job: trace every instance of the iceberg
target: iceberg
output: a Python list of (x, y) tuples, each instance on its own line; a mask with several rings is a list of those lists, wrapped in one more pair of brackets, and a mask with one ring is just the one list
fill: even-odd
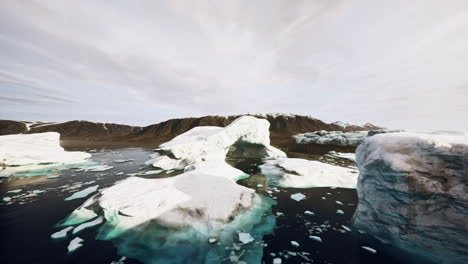
[(292, 199), (296, 201), (300, 201), (304, 199), (305, 199), (306, 196), (300, 193), (295, 193), (297, 194), (294, 194), (290, 196), (291, 198)]
[(52, 234), (51, 237), (53, 239), (58, 239), (65, 238), (67, 236), (68, 232), (72, 230), (74, 228), (72, 227), (67, 227), (57, 232)]
[(76, 238), (72, 240), (68, 246), (68, 252), (71, 253), (72, 253), (78, 249), (83, 246), (82, 243), (84, 240), (78, 237), (76, 237)]
[(47, 133), (28, 134), (10, 135), (0, 136), (0, 158), (3, 170), (0, 171), (0, 173), (7, 175), (25, 171), (42, 170), (59, 166), (66, 164), (76, 164), (85, 162), (91, 155), (84, 152), (69, 152), (64, 150), (60, 145), (60, 134), (55, 132), (45, 132)]
[(358, 171), (355, 169), (341, 167), (328, 164), (317, 161), (313, 161), (295, 158), (281, 158), (277, 159), (266, 159), (264, 164), (260, 166), (262, 173), (267, 176), (268, 180), (272, 185), (276, 185), (280, 187), (304, 188), (317, 187), (331, 187), (352, 188), (356, 188), (358, 176)]
[(327, 131), (323, 130), (321, 131), (317, 131), (294, 135), (293, 137), (298, 144), (307, 144), (311, 143), (325, 145), (350, 146), (357, 146), (367, 137), (368, 133), (367, 131), (348, 132), (336, 131)]
[(72, 234), (75, 234), (81, 231), (90, 227), (93, 227), (99, 225), (103, 223), (103, 218), (104, 217), (100, 216), (95, 219), (96, 220), (91, 221), (81, 224), (75, 228), (73, 230)]
[(159, 152), (154, 154), (150, 157), (153, 158), (145, 163), (164, 170), (184, 169), (186, 166), (203, 161), (224, 161), (230, 151), (232, 156), (265, 158), (266, 157), (287, 157), (284, 152), (270, 145), (269, 130), (270, 125), (268, 121), (250, 116), (244, 116), (235, 120), (229, 125), (225, 127), (218, 127), (208, 126), (196, 127), (176, 137), (170, 141), (163, 144), (155, 151)]
[(75, 193), (69, 197), (65, 198), (65, 202), (66, 201), (77, 199), (84, 198), (91, 194), (92, 193), (96, 192), (99, 186), (100, 185), (94, 185), (96, 186), (92, 186)]
[(353, 218), (354, 226), (372, 236), (383, 243), (390, 243), (402, 251), (437, 263), (442, 263), (448, 260), (452, 263), (466, 263), (468, 259), (468, 221), (466, 221), (466, 209), (468, 205), (467, 185), (468, 165), (468, 132), (442, 134), (400, 132), (396, 133), (378, 134), (368, 138), (356, 150), (356, 162), (360, 172), (357, 189), (359, 201)]
[(21, 189), (17, 189), (13, 190), (7, 191), (8, 194), (16, 194), (21, 192), (23, 190)]
[(240, 233), (238, 234), (239, 238), (239, 241), (243, 243), (243, 244), (247, 244), (254, 241), (254, 238), (248, 233)]

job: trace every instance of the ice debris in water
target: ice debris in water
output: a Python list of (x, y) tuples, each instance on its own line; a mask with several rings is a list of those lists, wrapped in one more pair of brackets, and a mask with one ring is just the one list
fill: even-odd
[(344, 214), (344, 211), (339, 209), (335, 212), (338, 214)]
[(261, 184), (257, 184), (258, 189), (259, 188), (262, 188), (264, 186)]
[(6, 193), (12, 194), (16, 194), (21, 192), (23, 190), (21, 189), (14, 189), (16, 190), (11, 190)]
[(47, 192), (44, 190), (33, 190), (32, 193), (37, 194), (41, 194)]
[(273, 264), (281, 264), (282, 262), (281, 258), (276, 258), (273, 260)]
[(69, 231), (73, 229), (73, 227), (69, 226), (71, 227), (67, 227), (57, 232), (52, 234), (51, 237), (52, 239), (56, 239), (65, 238), (67, 235)]
[(238, 236), (239, 234), (239, 239), (243, 244), (247, 244), (255, 240), (254, 239), (250, 234), (251, 233), (239, 233)]
[(290, 241), (291, 245), (295, 247), (299, 247), (299, 243), (296, 241), (291, 241), (291, 243)]
[(113, 166), (105, 165), (97, 165), (93, 166), (85, 167), (84, 166), (83, 171), (88, 172), (86, 171), (95, 172), (100, 172), (109, 170), (113, 168)]
[(141, 175), (152, 175), (161, 173), (163, 170), (148, 170), (150, 171), (146, 171), (140, 174)]
[(74, 229), (72, 233), (75, 234), (87, 228), (95, 226), (101, 224), (103, 221), (104, 220), (102, 216), (99, 217), (92, 221), (86, 222), (78, 226)]
[(377, 253), (377, 250), (374, 249), (370, 247), (364, 246), (362, 246), (360, 247), (374, 254)]
[(68, 196), (65, 200), (67, 201), (77, 199), (84, 198), (91, 194), (92, 193), (96, 192), (99, 186), (100, 185), (96, 185), (87, 188), (81, 191), (75, 193), (69, 197)]
[(318, 236), (309, 236), (309, 238), (318, 242), (323, 242), (321, 238)]
[(304, 214), (309, 215), (316, 215), (314, 213), (308, 210), (304, 212)]
[(1, 200), (6, 203), (7, 203), (11, 201), (11, 197), (5, 197)]
[(121, 159), (119, 160), (115, 160), (112, 162), (117, 163), (123, 163), (133, 161), (133, 159)]
[(349, 232), (351, 232), (351, 229), (348, 227), (344, 225), (341, 225), (341, 227), (345, 230)]
[(83, 246), (82, 243), (84, 240), (78, 237), (76, 237), (76, 238), (72, 240), (68, 246), (68, 252), (71, 253), (75, 251), (81, 247)]
[(336, 201), (336, 204), (341, 205), (343, 205), (343, 203), (339, 201)]
[(213, 238), (211, 238), (207, 241), (211, 244), (213, 244), (217, 242), (217, 240)]
[(126, 256), (123, 256), (119, 259), (121, 260), (115, 261), (113, 261), (109, 264), (124, 264), (124, 261), (127, 259)]
[(61, 177), (58, 175), (54, 175), (52, 176), (48, 176), (47, 179), (55, 179)]
[(300, 201), (304, 199), (305, 199), (306, 196), (304, 194), (300, 193), (296, 193), (296, 194), (291, 195), (291, 199), (295, 200), (296, 201)]

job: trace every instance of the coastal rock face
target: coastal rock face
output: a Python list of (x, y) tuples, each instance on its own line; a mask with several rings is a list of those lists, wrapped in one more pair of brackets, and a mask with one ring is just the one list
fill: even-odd
[(385, 243), (389, 243), (413, 255), (426, 257), (428, 262), (441, 263), (468, 263), (468, 225), (466, 208), (468, 208), (468, 133), (463, 133), (446, 135), (434, 134), (422, 134), (402, 132), (376, 135), (368, 138), (358, 147), (356, 154), (356, 160), (360, 173), (357, 187), (359, 199), (359, 203), (354, 216), (354, 222), (355, 226), (366, 231), (374, 237)]
[(6, 120), (0, 120), (0, 135), (4, 135), (17, 134), (24, 133), (27, 131), (27, 127), (26, 124), (23, 123), (18, 121)]

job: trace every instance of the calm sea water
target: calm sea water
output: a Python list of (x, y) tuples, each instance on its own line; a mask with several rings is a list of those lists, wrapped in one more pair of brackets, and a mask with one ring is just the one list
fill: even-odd
[[(152, 169), (143, 165), (153, 151), (140, 148), (100, 150), (93, 152), (92, 160), (100, 164), (106, 164), (114, 166), (112, 170), (101, 172), (78, 172), (73, 169), (60, 170), (48, 175), (29, 177), (14, 177), (3, 179), (0, 185), (0, 196), (13, 197), (12, 204), (0, 203), (0, 249), (1, 263), (48, 263), (108, 263), (119, 260), (122, 256), (118, 255), (116, 247), (109, 241), (96, 240), (96, 228), (86, 229), (79, 234), (84, 241), (84, 246), (72, 254), (68, 254), (67, 247), (70, 239), (62, 240), (51, 240), (50, 235), (58, 230), (54, 226), (62, 220), (85, 201), (85, 199), (67, 201), (63, 200), (75, 192), (94, 185), (104, 188), (110, 186), (127, 177), (126, 173), (134, 173)], [(263, 263), (273, 263), (274, 258), (279, 257), (286, 263), (404, 263), (386, 254), (381, 249), (390, 247), (383, 246), (364, 238), (358, 231), (352, 228), (351, 219), (357, 204), (356, 190), (336, 188), (313, 188), (305, 189), (279, 188), (279, 192), (268, 193), (269, 187), (258, 167), (262, 160), (254, 159), (227, 160), (232, 165), (250, 174), (249, 178), (239, 181), (239, 184), (255, 189), (258, 193), (277, 200), (271, 211), (276, 218), (276, 226), (271, 234), (264, 236)], [(299, 202), (292, 200), (290, 196), (296, 193), (303, 193), (307, 198)], [(145, 176), (149, 178), (172, 177), (176, 174), (163, 174)], [(360, 246), (368, 246), (379, 250), (376, 254), (363, 250)], [(27, 197), (32, 190), (45, 190), (45, 193)], [(322, 237), (322, 243), (309, 239), (310, 235)], [(7, 190), (22, 189), (19, 194), (7, 194)], [(116, 163), (112, 161), (121, 159), (134, 159), (130, 162)], [(123, 263), (142, 263), (135, 259), (128, 258)], [(312, 211), (315, 215), (304, 214), (305, 210)], [(298, 247), (292, 245), (291, 240), (300, 243)], [(48, 176), (60, 176), (49, 180)], [(344, 214), (337, 214), (337, 210), (342, 210)], [(120, 172), (125, 175), (116, 175)], [(347, 231), (346, 226), (352, 231)]]

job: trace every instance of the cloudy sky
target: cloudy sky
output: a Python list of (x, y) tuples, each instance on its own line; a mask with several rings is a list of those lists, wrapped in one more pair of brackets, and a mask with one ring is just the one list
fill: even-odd
[(146, 125), (177, 117), (279, 112), (309, 115), (328, 121), (369, 122), (390, 127), (413, 129), (468, 129), (468, 2), (464, 0), (398, 0), (386, 1), (364, 0), (253, 0), (152, 1), (126, 1), (0, 0), (0, 119), (62, 121), (78, 119)]

